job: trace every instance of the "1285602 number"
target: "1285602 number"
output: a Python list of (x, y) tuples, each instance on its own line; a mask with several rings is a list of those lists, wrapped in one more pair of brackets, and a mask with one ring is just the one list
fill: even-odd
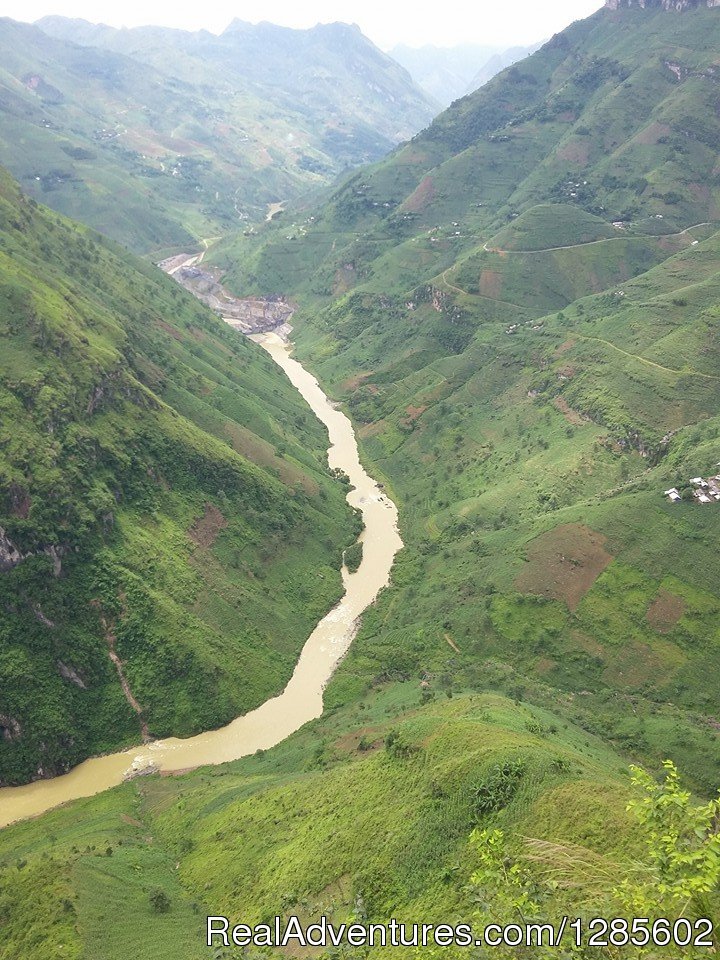
[(584, 932), (580, 920), (573, 921), (569, 926), (574, 930), (577, 945), (586, 942), (589, 947), (606, 947), (611, 946), (622, 947), (630, 945), (638, 947), (650, 946), (714, 947), (712, 922), (706, 918), (694, 920), (683, 918), (672, 920), (665, 918), (653, 920), (646, 918), (625, 919), (623, 918), (607, 919), (599, 917), (589, 921)]

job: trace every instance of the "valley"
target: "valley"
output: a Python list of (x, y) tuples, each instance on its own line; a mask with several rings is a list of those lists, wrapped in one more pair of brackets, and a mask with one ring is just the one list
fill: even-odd
[(356, 27), (333, 23), (302, 31), (233, 21), (221, 35), (148, 27), (125, 31), (63, 17), (48, 17), (31, 26), (0, 17), (0, 161), (20, 182), (26, 193), (69, 217), (75, 217), (137, 252), (160, 258), (203, 237), (241, 229), (261, 217), (269, 204), (325, 187), (343, 170), (380, 157), (431, 120), (435, 106), (397, 63), (379, 51)]
[[(715, 571), (720, 515), (712, 506), (720, 457), (720, 11), (715, 0), (610, 1), (357, 168), (353, 161), (307, 193), (298, 182), (263, 182), (245, 222), (194, 217), (187, 236), (138, 244), (146, 259), (38, 204), (4, 173), (0, 179), (0, 610), (0, 960), (193, 960), (275, 956), (530, 960), (551, 956), (545, 947), (240, 948), (204, 945), (207, 915), (255, 924), (283, 920), (377, 923), (560, 923), (562, 917), (720, 919), (720, 620), (720, 589)], [(237, 22), (222, 36), (115, 29), (52, 19), (47, 35), (179, 77), (192, 61), (209, 87), (248, 68), (231, 62), (270, 39), (291, 51), (278, 79), (260, 70), (271, 103), (288, 79), (302, 90), (306, 61), (332, 36), (333, 58), (357, 52), (358, 28), (313, 31), (297, 34)], [(702, 960), (716, 947), (614, 945), (570, 951), (602, 960)], [(397, 130), (403, 107), (384, 100), (383, 114)]]
[(363, 516), (362, 559), (356, 570), (343, 569), (344, 594), (338, 604), (319, 622), (303, 646), (291, 678), (283, 692), (219, 730), (202, 734), (190, 739), (165, 738), (116, 754), (89, 760), (65, 775), (19, 787), (0, 787), (0, 828), (18, 819), (35, 816), (68, 801), (96, 794), (133, 778), (159, 772), (170, 773), (224, 763), (272, 748), (322, 712), (324, 688), (353, 639), (363, 613), (388, 583), (393, 560), (402, 545), (397, 529), (397, 508), (366, 473), (359, 460), (356, 442), (350, 421), (328, 401), (315, 380), (290, 356), (286, 343), (275, 334), (266, 334), (257, 340), (280, 367), (328, 431), (330, 441), (329, 468), (347, 476), (348, 503)]

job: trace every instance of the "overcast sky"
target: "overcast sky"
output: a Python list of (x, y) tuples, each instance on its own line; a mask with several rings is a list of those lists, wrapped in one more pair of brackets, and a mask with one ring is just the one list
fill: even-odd
[(32, 21), (48, 14), (56, 14), (119, 26), (134, 26), (148, 23), (190, 29), (205, 28), (219, 34), (235, 16), (254, 23), (263, 20), (300, 28), (337, 20), (358, 24), (366, 35), (385, 50), (400, 42), (416, 47), (427, 43), (445, 46), (473, 42), (502, 45), (527, 44), (547, 38), (573, 21), (585, 17), (603, 5), (602, 0), (451, 0), (431, 4), (419, 2), (378, 0), (220, 0), (207, 0), (199, 4), (182, 3), (177, 0), (82, 0), (2, 0), (0, 13), (19, 20)]

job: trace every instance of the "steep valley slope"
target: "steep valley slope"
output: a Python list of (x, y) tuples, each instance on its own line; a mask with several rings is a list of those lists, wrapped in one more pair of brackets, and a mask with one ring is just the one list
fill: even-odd
[[(720, 223), (718, 211), (720, 11), (705, 3), (612, 2), (438, 117), (431, 126), (378, 164), (349, 175), (322, 206), (294, 204), (251, 235), (230, 236), (207, 255), (238, 296), (292, 296), (297, 354), (352, 415), (366, 461), (399, 505), (405, 550), (325, 694), (325, 715), (268, 752), (178, 777), (146, 777), (0, 832), (0, 959), (231, 960), (244, 956), (499, 958), (562, 956), (543, 948), (245, 949), (204, 945), (206, 914), (226, 914), (235, 924), (285, 918), (473, 924), (620, 916), (718, 918), (717, 805), (707, 804), (720, 782), (720, 588), (715, 574), (720, 504), (695, 501), (689, 480), (718, 473), (720, 457)], [(106, 313), (92, 301), (100, 331), (82, 324), (94, 361), (67, 367), (85, 387), (66, 456), (95, 457), (92, 496), (83, 494), (89, 539), (108, 566), (84, 571), (77, 597), (107, 604), (138, 699), (166, 689), (146, 672), (169, 643), (198, 636), (197, 622), (176, 618), (179, 557), (223, 517), (240, 516), (248, 538), (230, 547), (231, 525), (219, 533), (210, 581), (240, 564), (232, 589), (279, 582), (283, 556), (248, 553), (247, 540), (278, 516), (284, 541), (303, 548), (293, 610), (305, 616), (310, 583), (324, 605), (337, 585), (325, 547), (352, 535), (339, 493), (323, 472), (322, 439), (257, 354), (150, 269), (137, 266), (137, 318), (106, 334)], [(250, 514), (228, 467), (217, 490), (217, 447), (211, 446), (213, 483), (188, 464), (187, 446), (221, 436), (228, 417), (271, 444), (279, 470), (290, 465), (326, 493), (317, 496), (228, 452), (235, 470), (252, 471), (264, 498)], [(76, 555), (62, 552), (63, 577), (53, 578), (53, 557), (42, 553), (17, 565), (11, 602), (46, 645), (67, 601), (53, 602)], [(127, 337), (125, 375), (185, 419), (168, 419), (115, 390), (87, 412), (106, 357)], [(46, 244), (66, 222), (36, 210), (7, 185), (12, 248), (35, 236), (26, 219), (42, 217)], [(707, 949), (597, 947), (578, 956), (697, 960)], [(29, 390), (11, 384), (21, 423), (46, 424), (53, 398), (49, 382), (30, 409)], [(8, 471), (19, 477), (21, 451), (36, 444), (53, 486), (52, 435), (33, 425)], [(127, 455), (140, 463), (141, 490), (107, 481)], [(135, 646), (148, 606), (128, 618), (128, 601), (145, 602), (140, 587), (158, 601), (141, 649)], [(56, 657), (85, 677), (53, 647), (42, 674), (75, 697), (80, 688), (58, 675)], [(18, 540), (26, 522), (22, 494), (14, 493), (5, 535)], [(90, 251), (118, 270), (115, 249), (89, 235)], [(21, 672), (28, 658), (1, 634), (7, 664)], [(56, 545), (39, 522), (24, 551)], [(237, 416), (224, 387), (252, 406), (253, 419)], [(37, 328), (29, 322), (13, 349), (23, 359)], [(54, 254), (64, 271), (77, 246), (66, 241)], [(147, 315), (146, 289), (172, 309)], [(27, 689), (28, 671), (8, 674), (14, 689)], [(242, 389), (250, 385), (268, 406), (264, 415)], [(134, 725), (114, 678), (108, 688)], [(674, 505), (662, 493), (677, 485), (684, 498)], [(160, 446), (161, 475), (146, 473)]]
[(720, 56), (720, 11), (698, 3), (683, 11), (611, 5), (553, 38), (540, 51), (457, 103), (385, 161), (351, 176), (321, 209), (288, 209), (282, 225), (217, 246), (214, 256), (237, 291), (293, 294), (303, 305), (295, 317), (299, 351), (358, 422), (365, 453), (384, 474), (401, 511), (406, 549), (398, 564), (396, 593), (380, 600), (330, 694), (344, 704), (380, 678), (432, 675), (448, 685), (495, 680), (564, 712), (646, 763), (678, 756), (695, 786), (712, 792), (720, 776), (718, 689), (708, 680), (720, 667), (719, 593), (713, 570), (720, 519), (716, 505), (670, 504), (662, 491), (717, 473), (720, 385), (717, 326), (720, 280), (717, 153), (720, 143), (716, 65)]
[(267, 205), (328, 184), (339, 172), (385, 155), (392, 147), (424, 126), (436, 112), (433, 104), (398, 64), (382, 53), (354, 27), (331, 23), (305, 31), (233, 22), (221, 36), (158, 28), (123, 30), (53, 16), (34, 26), (0, 18), (0, 162), (18, 178), (25, 192), (62, 213), (83, 221), (140, 253), (159, 252), (223, 234), (264, 216)]
[(344, 502), (344, 489), (327, 471), (325, 432), (270, 360), (162, 274), (94, 233), (38, 206), (5, 172), (0, 185), (0, 336), (0, 404), (0, 608), (0, 783), (16, 783), (61, 772), (85, 757), (149, 735), (188, 734), (220, 725), (278, 692), (288, 680), (306, 635), (339, 595), (342, 548), (356, 538), (357, 522)]

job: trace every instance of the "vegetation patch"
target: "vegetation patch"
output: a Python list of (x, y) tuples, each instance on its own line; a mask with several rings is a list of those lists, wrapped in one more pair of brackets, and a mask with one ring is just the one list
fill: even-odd
[(563, 397), (558, 396), (553, 399), (553, 404), (563, 415), (568, 422), (575, 426), (581, 426), (587, 423), (587, 418), (578, 412), (572, 409)]
[(363, 553), (363, 543), (358, 541), (345, 549), (344, 554), (344, 563), (350, 573), (355, 573), (359, 568), (362, 561)]

